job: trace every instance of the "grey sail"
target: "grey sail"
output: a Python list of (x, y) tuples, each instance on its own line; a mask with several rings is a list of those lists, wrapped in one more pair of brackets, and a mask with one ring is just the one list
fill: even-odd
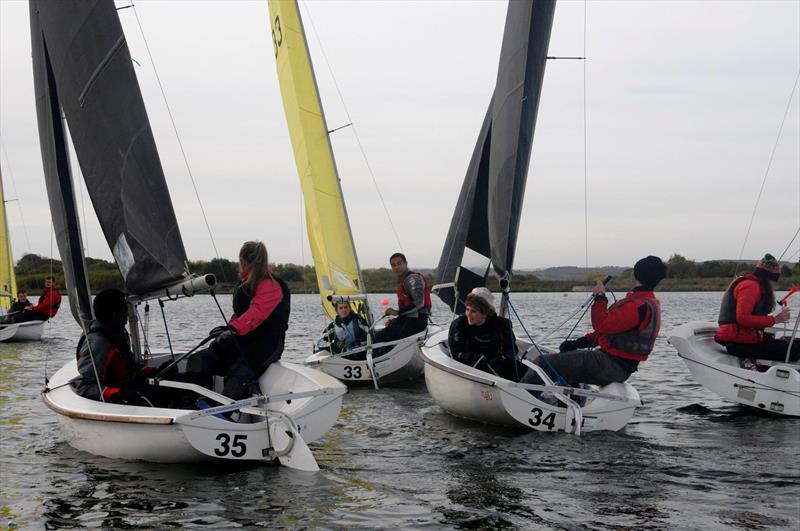
[(45, 179), (56, 242), (62, 259), (70, 308), (74, 319), (85, 328), (89, 326), (92, 319), (91, 300), (78, 216), (69, 164), (67, 145), (57, 90), (49, 56), (43, 40), (39, 19), (36, 15), (36, 2), (30, 2), (30, 13), (34, 83), (40, 142)]
[[(48, 103), (63, 110), (88, 191), (107, 242), (122, 274), (126, 290), (131, 294), (143, 294), (173, 283), (185, 277), (186, 256), (155, 143), (122, 28), (113, 0), (63, 0), (58, 2), (33, 0), (30, 9), (34, 49), (41, 49), (39, 61), (45, 63), (49, 78), (40, 75), (38, 85), (48, 83), (47, 90), (37, 85), (40, 134), (46, 137), (49, 120), (41, 115)], [(43, 148), (43, 156), (52, 155)]]
[(437, 283), (453, 282), (458, 268), (457, 297), (453, 289), (439, 290), (439, 297), (459, 314), (464, 309), (460, 302), (472, 288), (484, 285), (491, 265), (501, 278), (511, 275), (523, 200), (549, 41), (555, 9), (555, 0), (522, 0), (509, 2), (495, 89), (469, 165), (437, 270)]

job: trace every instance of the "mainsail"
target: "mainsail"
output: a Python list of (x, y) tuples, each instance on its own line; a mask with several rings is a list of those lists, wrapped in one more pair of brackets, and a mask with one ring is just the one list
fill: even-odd
[(2, 178), (2, 173), (0, 170), (0, 209), (3, 213), (0, 217), (0, 308), (7, 310), (10, 306), (12, 298), (16, 297), (16, 283), (11, 244), (9, 235)]
[[(87, 318), (88, 294), (85, 269), (66, 146), (65, 129), (60, 120), (63, 111), (92, 203), (106, 239), (124, 279), (126, 290), (131, 294), (144, 294), (181, 280), (185, 276), (186, 256), (155, 143), (115, 5), (112, 0), (65, 0), (56, 2), (32, 0), (30, 4), (31, 33), (36, 96), (42, 154), (50, 203), (60, 252), (65, 265), (70, 301), (76, 318)], [(80, 301), (72, 303), (76, 291)]]
[(279, 81), (296, 164), (304, 198), (308, 236), (313, 256), (322, 304), (327, 314), (332, 318), (336, 317), (335, 309), (326, 299), (331, 295), (355, 295), (363, 292), (358, 263), (338, 175), (298, 6), (295, 0), (269, 0), (269, 8)]
[(457, 287), (438, 290), (439, 297), (459, 314), (464, 310), (460, 300), (475, 287), (485, 285), (491, 264), (499, 278), (507, 278), (511, 275), (533, 137), (545, 68), (546, 57), (555, 9), (555, 0), (522, 0), (509, 2), (496, 84), (465, 178), (436, 273), (438, 283), (453, 282), (458, 271)]

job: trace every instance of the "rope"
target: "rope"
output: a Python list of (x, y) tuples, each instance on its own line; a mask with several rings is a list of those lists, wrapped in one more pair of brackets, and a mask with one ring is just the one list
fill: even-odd
[(541, 350), (526, 328), (523, 322), (508, 296), (506, 298), (508, 305), (512, 310), (517, 319), (534, 348), (538, 351), (540, 359), (543, 359), (552, 373), (556, 375), (556, 385), (569, 385), (567, 381), (562, 377)]
[(780, 255), (778, 258), (778, 262), (780, 262), (784, 256), (788, 251), (794, 241), (800, 233), (800, 227), (798, 227), (798, 229), (795, 233), (791, 240), (784, 250)]
[[(184, 148), (170, 107), (148, 43), (139, 18), (137, 9), (134, 4), (131, 4), (136, 21), (138, 26), (160, 90), (182, 156), (205, 224), (213, 247), (216, 258), (221, 261), (220, 255), (218, 251), (204, 207)], [(228, 280), (225, 274), (225, 269), (221, 267), (224, 281), (228, 284)]]
[(346, 116), (349, 123), (352, 127), (353, 134), (365, 163), (374, 186), (390, 225), (396, 241), (401, 252), (405, 252), (385, 201), (379, 187), (373, 171), (361, 142), (354, 122), (351, 117), (348, 109), (337, 81), (334, 75), (323, 46), (320, 38), (316, 30), (310, 11), (306, 4), (305, 8), (312, 31), (319, 45), (324, 61), (333, 81), (335, 87)]
[(14, 192), (22, 223), (28, 249), (32, 248), (29, 238), (26, 224), (21, 206), (21, 201), (19, 201), (19, 195), (17, 189), (13, 172), (8, 155), (6, 150), (5, 145), (2, 141), (2, 137), (0, 137), (0, 147), (1, 147), (6, 160), (6, 166), (8, 170)]
[(588, 271), (589, 265), (589, 247), (588, 228), (589, 224), (588, 217), (588, 137), (587, 114), (587, 63), (586, 59), (587, 39), (587, 14), (588, 8), (587, 1), (584, 0), (583, 49), (583, 119), (584, 177), (584, 205), (585, 237), (585, 266)]
[(226, 326), (229, 324), (224, 312), (218, 300), (214, 291), (212, 290), (210, 293), (219, 310), (224, 322), (225, 322)]
[(757, 210), (766, 182), (773, 160), (782, 132), (787, 117), (800, 79), (800, 70), (795, 79), (777, 135), (771, 151), (767, 166), (763, 177), (761, 185), (753, 210), (751, 217), (738, 258), (735, 274), (738, 273), (739, 264), (738, 263), (742, 258), (746, 244), (750, 234)]
[(164, 305), (163, 300), (159, 298), (158, 300), (161, 311), (163, 323), (164, 323), (165, 329), (171, 356), (173, 363), (175, 362), (175, 357), (172, 344), (164, 309)]

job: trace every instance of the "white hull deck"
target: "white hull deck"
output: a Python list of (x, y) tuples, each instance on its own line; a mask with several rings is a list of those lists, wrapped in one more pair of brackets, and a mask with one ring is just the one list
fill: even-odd
[(36, 341), (40, 340), (42, 336), (44, 327), (44, 321), (33, 321), (24, 323), (6, 324), (0, 325), (0, 342), (13, 342)]
[[(451, 358), (447, 346), (447, 331), (443, 330), (429, 338), (421, 348), (422, 358), (425, 363), (425, 379), (428, 390), (439, 406), (449, 413), (459, 417), (486, 423), (522, 427), (539, 431), (560, 431), (573, 432), (606, 430), (617, 431), (625, 426), (641, 403), (638, 392), (629, 384), (613, 384), (597, 389), (601, 393), (620, 396), (624, 401), (590, 396), (583, 408), (572, 402), (572, 406), (554, 405), (541, 401), (529, 393), (525, 386), (470, 367)], [(578, 420), (580, 425), (577, 429), (575, 425)]]
[[(262, 461), (280, 457), (282, 462), (292, 457), (281, 456), (282, 450), (291, 453), (293, 447), (305, 447), (305, 443), (317, 440), (333, 426), (338, 416), (346, 388), (338, 381), (320, 372), (295, 364), (280, 361), (272, 364), (259, 380), (261, 388), (271, 397), (287, 393), (300, 394), (297, 399), (268, 402), (264, 405), (240, 408), (243, 413), (250, 413), (251, 422), (234, 422), (208, 414), (211, 410), (190, 410), (135, 406), (106, 403), (87, 399), (76, 394), (68, 382), (77, 375), (77, 364), (73, 359), (55, 374), (42, 394), (44, 403), (55, 412), (66, 442), (77, 449), (108, 458), (169, 463), (184, 463), (220, 459)], [(269, 434), (264, 415), (265, 409), (269, 416)]]
[[(432, 325), (427, 330), (420, 333), (397, 341), (375, 344), (373, 348), (391, 346), (391, 350), (385, 354), (373, 358), (373, 364), (378, 385), (408, 385), (422, 380), (423, 374), (423, 363), (419, 354), (420, 343), (426, 338), (429, 333), (438, 332), (439, 328)], [(308, 366), (318, 369), (348, 385), (373, 385), (373, 378), (368, 361), (364, 359), (352, 359), (365, 357), (365, 349), (361, 348), (347, 353), (333, 354), (326, 350), (319, 351), (308, 357), (304, 363)]]
[(696, 321), (682, 325), (673, 330), (668, 341), (676, 350), (698, 382), (724, 399), (761, 410), (788, 416), (800, 416), (800, 364), (758, 360), (758, 364), (770, 367), (764, 372), (740, 368), (740, 358), (728, 354), (724, 347), (714, 341), (714, 335), (717, 329), (717, 323)]

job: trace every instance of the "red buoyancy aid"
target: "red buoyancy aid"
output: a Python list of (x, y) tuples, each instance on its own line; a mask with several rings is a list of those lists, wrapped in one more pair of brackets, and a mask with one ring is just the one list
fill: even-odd
[(429, 310), (432, 306), (431, 296), (429, 284), (425, 276), (420, 273), (410, 271), (397, 283), (396, 292), (400, 311), (403, 311), (403, 308), (407, 308), (414, 305), (410, 294), (405, 293), (405, 280), (411, 275), (417, 275), (422, 279), (424, 287), (424, 308)]
[(62, 299), (60, 293), (54, 288), (44, 290), (39, 300), (38, 304), (28, 309), (30, 310), (39, 312), (46, 315), (50, 318), (54, 317), (60, 307), (61, 301)]
[(623, 299), (615, 303), (609, 308), (609, 312), (628, 304), (636, 304), (637, 312), (643, 305), (648, 307), (649, 316), (644, 319), (634, 328), (624, 332), (613, 334), (601, 334), (598, 343), (599, 347), (605, 352), (622, 358), (640, 361), (645, 361), (654, 347), (660, 328), (661, 320), (660, 303), (656, 298), (643, 296), (636, 292), (631, 292)]
[[(721, 305), (718, 320), (719, 327), (715, 336), (716, 341), (723, 344), (728, 343), (755, 344), (763, 341), (762, 329), (774, 325), (774, 318), (769, 315), (772, 308), (768, 306), (768, 298), (754, 274), (747, 274), (733, 280), (725, 291)], [(737, 320), (737, 308), (740, 303), (753, 304), (753, 308), (749, 323), (742, 323)], [(756, 290), (750, 288), (757, 286), (758, 298), (755, 297)], [(755, 283), (748, 286), (747, 281)]]

